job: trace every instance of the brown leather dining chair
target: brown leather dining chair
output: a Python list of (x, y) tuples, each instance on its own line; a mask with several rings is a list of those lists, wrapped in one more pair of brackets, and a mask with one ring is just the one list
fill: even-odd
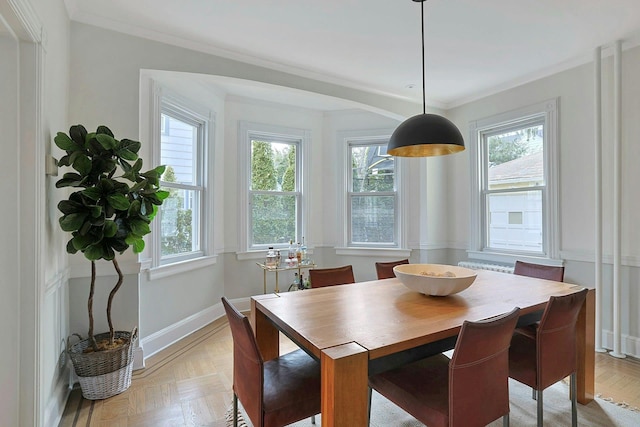
[(233, 342), (233, 393), (234, 427), (238, 426), (237, 413), (239, 399), (253, 425), (258, 427), (281, 427), (320, 413), (320, 364), (300, 349), (267, 361), (263, 360), (250, 324), (248, 318), (238, 311), (226, 298), (222, 296), (222, 301), (230, 326)]
[(351, 265), (350, 265), (340, 267), (319, 269), (309, 269), (309, 277), (312, 288), (316, 288), (336, 285), (345, 284), (350, 284), (355, 283), (355, 280), (352, 267)]
[(408, 264), (410, 260), (406, 259), (394, 261), (388, 262), (376, 262), (375, 265), (378, 280), (392, 278), (396, 277), (393, 268), (397, 265)]
[(372, 388), (429, 427), (442, 427), (446, 426), (465, 427), (485, 426), (502, 416), (504, 426), (508, 426), (509, 420), (508, 363), (508, 348), (519, 314), (520, 309), (516, 308), (509, 313), (482, 321), (475, 322), (465, 321), (459, 334), (451, 360), (441, 354), (414, 362), (395, 369), (369, 377), (370, 397)]
[(579, 313), (587, 295), (587, 288), (576, 293), (563, 296), (555, 296), (551, 297), (537, 326), (529, 329), (521, 328), (513, 336), (509, 353), (509, 376), (514, 379), (533, 388), (537, 399), (537, 425), (541, 427), (543, 423), (543, 390), (570, 375), (572, 418), (572, 426), (577, 427), (576, 386), (577, 356), (576, 325)]
[(551, 266), (529, 263), (517, 260), (515, 263), (513, 274), (538, 278), (562, 282), (564, 277), (564, 266)]

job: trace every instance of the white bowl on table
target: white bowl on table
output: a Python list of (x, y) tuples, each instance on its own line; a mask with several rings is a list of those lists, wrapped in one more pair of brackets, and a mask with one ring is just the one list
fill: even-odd
[(436, 296), (444, 296), (458, 293), (468, 288), (475, 280), (477, 275), (476, 271), (464, 267), (438, 264), (404, 264), (393, 267), (393, 269), (397, 278), (408, 288), (427, 295)]

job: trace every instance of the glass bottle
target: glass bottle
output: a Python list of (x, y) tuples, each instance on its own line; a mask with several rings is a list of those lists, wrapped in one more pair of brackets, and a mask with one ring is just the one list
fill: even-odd
[(290, 242), (288, 252), (288, 259), (290, 259), (290, 260), (296, 257), (295, 252), (295, 248), (293, 244), (293, 240), (290, 240)]
[(298, 242), (296, 245), (296, 255), (297, 261), (299, 265), (302, 264), (302, 255), (301, 244)]
[(302, 244), (300, 249), (301, 251), (301, 260), (302, 264), (308, 264), (307, 248), (304, 242), (304, 237), (302, 237)]
[(269, 247), (267, 252), (265, 264), (267, 268), (273, 268), (277, 267), (277, 257), (273, 247)]

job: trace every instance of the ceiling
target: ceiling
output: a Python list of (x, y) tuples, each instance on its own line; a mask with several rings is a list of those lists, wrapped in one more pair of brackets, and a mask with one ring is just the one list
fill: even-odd
[[(65, 0), (71, 19), (115, 30), (350, 87), (421, 102), (420, 3), (409, 0), (320, 0), (314, 1), (288, 0), (200, 0), (184, 1), (160, 0)], [(590, 61), (596, 46), (606, 47), (619, 38), (623, 41), (623, 48), (637, 45), (640, 40), (640, 0), (429, 0), (425, 4), (426, 103), (447, 108)]]

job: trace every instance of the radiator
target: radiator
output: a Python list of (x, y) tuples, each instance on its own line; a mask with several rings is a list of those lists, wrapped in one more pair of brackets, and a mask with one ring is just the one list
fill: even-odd
[(457, 264), (459, 266), (476, 270), (485, 270), (501, 272), (508, 273), (513, 273), (514, 269), (512, 266), (499, 265), (479, 262), (465, 261), (461, 261)]

